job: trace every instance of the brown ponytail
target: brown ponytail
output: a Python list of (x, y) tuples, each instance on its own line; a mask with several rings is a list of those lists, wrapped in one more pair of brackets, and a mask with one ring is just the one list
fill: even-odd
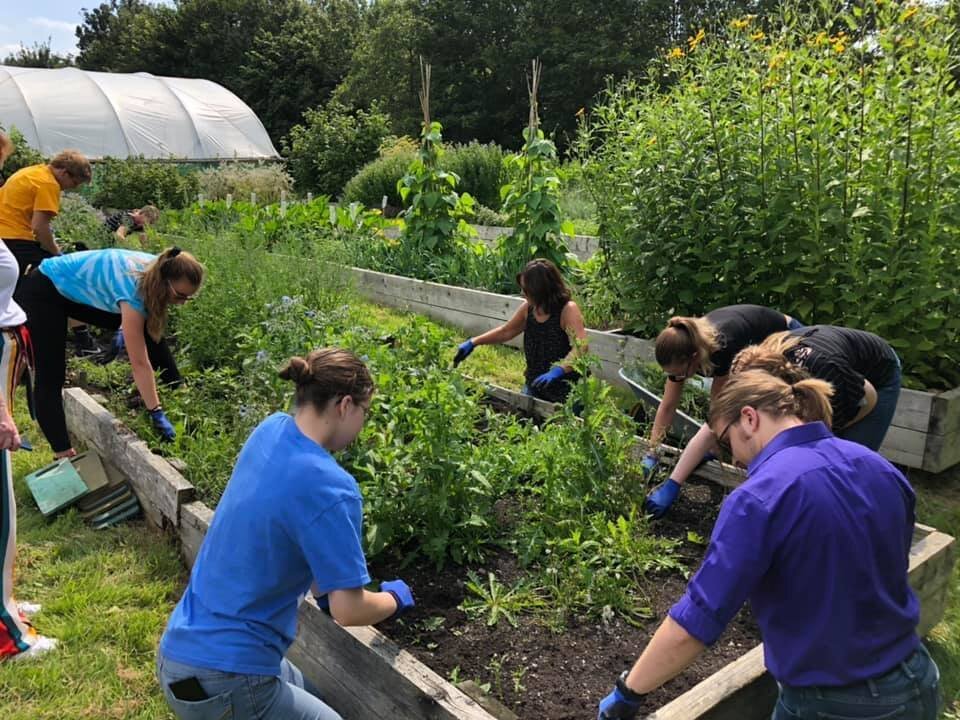
[(170, 283), (180, 280), (185, 280), (198, 289), (204, 279), (204, 267), (193, 255), (175, 246), (164, 251), (144, 269), (139, 278), (138, 290), (147, 312), (146, 327), (147, 332), (156, 342), (162, 338), (166, 326), (167, 312), (171, 297)]
[(719, 348), (716, 329), (706, 318), (682, 317), (677, 316), (670, 319), (666, 327), (657, 337), (655, 343), (655, 358), (662, 367), (681, 362), (687, 362), (697, 352), (701, 372), (706, 375), (711, 375), (714, 366), (710, 358)]
[(788, 331), (784, 331), (768, 336), (761, 344), (749, 346), (740, 351), (734, 358), (731, 365), (731, 375), (751, 369), (763, 370), (790, 383), (810, 377), (809, 373), (801, 367), (795, 364), (788, 358), (787, 353), (799, 343), (800, 338)]
[(734, 419), (743, 407), (748, 406), (780, 416), (785, 415), (795, 416), (805, 422), (822, 421), (829, 426), (832, 421), (832, 411), (829, 400), (833, 393), (833, 388), (828, 382), (807, 377), (792, 383), (758, 369), (751, 369), (730, 376), (719, 395), (711, 403), (708, 423), (713, 424)]
[(294, 381), (296, 388), (296, 405), (300, 407), (307, 403), (311, 403), (318, 412), (322, 412), (333, 399), (346, 396), (352, 397), (355, 402), (360, 403), (369, 399), (374, 389), (374, 383), (367, 367), (355, 354), (347, 350), (336, 348), (322, 348), (311, 351), (306, 357), (293, 356), (279, 373), (281, 379)]

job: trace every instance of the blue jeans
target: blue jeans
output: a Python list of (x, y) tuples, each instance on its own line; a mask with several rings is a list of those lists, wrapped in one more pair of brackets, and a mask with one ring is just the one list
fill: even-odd
[[(167, 703), (179, 720), (342, 720), (341, 716), (323, 702), (314, 688), (306, 683), (301, 672), (286, 659), (282, 660), (280, 677), (236, 674), (192, 666), (174, 661), (158, 653), (157, 662), (157, 676)], [(170, 684), (191, 677), (197, 679), (208, 698), (200, 701), (189, 701), (176, 698), (170, 689)]]
[(900, 359), (894, 353), (895, 365), (895, 370), (890, 380), (882, 386), (876, 387), (877, 395), (877, 404), (870, 413), (854, 424), (844, 428), (835, 433), (838, 437), (858, 443), (875, 451), (879, 450), (894, 416), (900, 392), (902, 375)]
[(791, 331), (799, 329), (806, 327), (805, 325), (795, 318), (791, 317), (791, 318), (787, 326), (787, 330)]
[(782, 686), (771, 720), (937, 720), (940, 703), (939, 670), (923, 645), (919, 649), (890, 671), (878, 677), (848, 686), (797, 688)]

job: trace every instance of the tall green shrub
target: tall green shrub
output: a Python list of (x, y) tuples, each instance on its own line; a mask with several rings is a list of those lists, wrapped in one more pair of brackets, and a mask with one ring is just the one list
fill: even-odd
[(336, 196), (340, 195), (347, 181), (366, 163), (376, 157), (378, 148), (389, 133), (390, 119), (374, 102), (369, 110), (349, 108), (339, 102), (332, 102), (325, 107), (306, 111), (303, 124), (294, 126), (283, 142), (290, 172), (300, 193), (311, 191)]
[(14, 145), (14, 151), (7, 159), (4, 164), (1, 175), (5, 178), (9, 177), (18, 170), (28, 166), (44, 163), (45, 159), (41, 153), (27, 144), (21, 132), (15, 127), (10, 127), (8, 134)]
[(950, 43), (955, 11), (945, 6), (866, 1), (853, 7), (838, 0), (826, 0), (811, 12), (788, 6), (779, 18), (762, 28), (750, 17), (734, 20), (720, 37), (700, 32), (651, 66), (649, 83), (626, 82), (609, 91), (578, 138), (610, 247), (611, 281), (636, 330), (653, 335), (671, 314), (701, 314), (718, 305), (752, 301), (778, 308), (808, 323), (834, 323), (871, 330), (887, 338), (901, 355), (910, 383), (935, 388), (960, 386), (960, 299), (955, 278), (960, 257), (960, 104), (953, 79)]
[(91, 203), (101, 208), (125, 209), (136, 208), (150, 203), (162, 208), (178, 209), (185, 207), (196, 199), (199, 186), (196, 176), (192, 171), (181, 172), (176, 164), (149, 160), (139, 157), (124, 159), (105, 158), (95, 164)]

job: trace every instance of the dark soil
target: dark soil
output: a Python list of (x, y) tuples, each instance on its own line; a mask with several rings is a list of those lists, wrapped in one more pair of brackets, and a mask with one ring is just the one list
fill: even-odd
[[(400, 573), (413, 589), (418, 606), (400, 622), (384, 626), (385, 633), (442, 676), (490, 684), (490, 692), (522, 718), (561, 720), (596, 717), (598, 701), (610, 691), (618, 674), (632, 665), (671, 607), (683, 594), (687, 579), (675, 573), (653, 575), (637, 591), (652, 609), (652, 618), (639, 629), (617, 617), (608, 623), (574, 618), (559, 632), (548, 627), (541, 618), (519, 617), (516, 629), (504, 620), (489, 628), (484, 617), (472, 620), (458, 607), (467, 594), (464, 582), (468, 569), (474, 569), (484, 578), (489, 570), (506, 584), (521, 574), (512, 555), (501, 552), (481, 567), (466, 568), (450, 566), (438, 572), (431, 564), (407, 567)], [(702, 559), (704, 546), (687, 540), (689, 530), (708, 540), (722, 497), (722, 487), (690, 480), (668, 516), (654, 524), (656, 534), (684, 541), (679, 553), (692, 574)], [(760, 643), (759, 633), (748, 611), (741, 611), (720, 639), (685, 672), (647, 697), (640, 716), (653, 712)], [(370, 569), (376, 577), (396, 577), (396, 567), (374, 564)]]

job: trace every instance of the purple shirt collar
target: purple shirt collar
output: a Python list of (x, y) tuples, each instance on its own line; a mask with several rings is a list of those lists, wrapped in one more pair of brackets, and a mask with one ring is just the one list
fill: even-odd
[(757, 455), (749, 464), (747, 468), (748, 476), (753, 475), (765, 461), (781, 450), (790, 447), (804, 444), (832, 436), (830, 429), (821, 421), (808, 423), (785, 430), (776, 435)]

